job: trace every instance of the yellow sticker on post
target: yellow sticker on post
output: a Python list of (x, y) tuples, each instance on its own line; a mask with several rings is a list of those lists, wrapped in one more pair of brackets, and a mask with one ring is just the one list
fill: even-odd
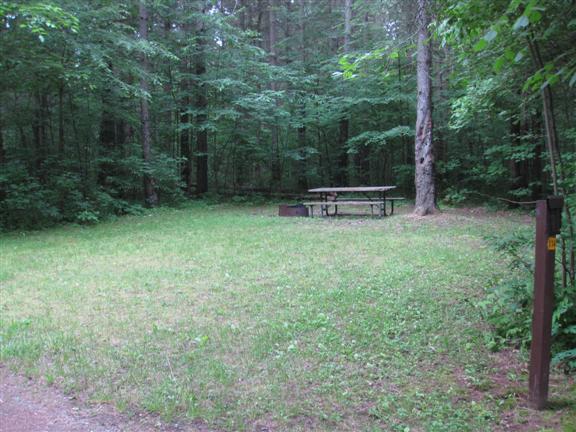
[(556, 237), (554, 236), (550, 236), (552, 237), (548, 237), (547, 244), (547, 250), (550, 251), (555, 251), (556, 249)]

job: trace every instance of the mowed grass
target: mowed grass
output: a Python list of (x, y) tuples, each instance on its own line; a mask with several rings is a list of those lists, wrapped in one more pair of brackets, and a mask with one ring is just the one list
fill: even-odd
[(484, 295), (485, 289), (506, 273), (505, 263), (483, 242), (482, 235), (511, 229), (519, 221), (508, 218), (447, 215), (419, 220), (403, 214), (380, 220), (364, 218), (319, 219), (277, 218), (273, 208), (196, 205), (180, 210), (161, 209), (92, 227), (67, 227), (32, 233), (1, 236), (0, 361), (95, 402), (110, 402), (127, 413), (144, 410), (160, 414), (166, 420), (177, 418), (199, 419), (217, 430), (253, 430), (261, 425), (274, 430), (385, 430), (470, 431), (491, 430), (497, 420), (497, 404), (471, 399), (459, 383), (454, 370), (466, 371), (480, 381), (491, 366), (484, 345), (485, 328), (475, 301)]

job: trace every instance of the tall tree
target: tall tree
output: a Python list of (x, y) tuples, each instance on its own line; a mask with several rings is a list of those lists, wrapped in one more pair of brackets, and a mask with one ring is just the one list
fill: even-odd
[(418, 28), (417, 61), (417, 114), (415, 134), (415, 186), (416, 192), (415, 213), (422, 216), (433, 213), (436, 207), (434, 168), (433, 130), (432, 115), (431, 82), (431, 70), (432, 54), (430, 42), (430, 35), (428, 29), (430, 23), (427, 8), (427, 0), (418, 0), (417, 20)]
[(0, 164), (3, 164), (5, 161), (6, 154), (5, 152), (3, 135), (4, 135), (3, 131), (2, 122), (2, 108), (0, 105)]
[[(273, 118), (271, 128), (272, 156), (271, 170), (272, 178), (271, 186), (279, 187), (282, 177), (280, 152), (279, 129), (276, 118)], [(278, 66), (279, 62), (278, 58), (277, 35), (277, 21), (276, 14), (278, 7), (278, 0), (269, 0), (268, 10), (269, 26), (269, 46), (270, 64), (274, 67)], [(273, 92), (278, 91), (278, 85), (275, 79), (273, 77), (270, 87)], [(276, 105), (278, 105), (278, 100), (276, 99)]]
[[(308, 168), (307, 161), (308, 157), (307, 150), (307, 130), (305, 122), (306, 116), (305, 98), (302, 96), (299, 104), (300, 124), (298, 128), (298, 141), (300, 156), (300, 163), (298, 167), (298, 176), (297, 184), (299, 190), (304, 191), (308, 188), (308, 183), (307, 172)], [(306, 24), (305, 20), (306, 16), (306, 0), (299, 0), (298, 6), (298, 48), (300, 52), (301, 70), (302, 75), (306, 73), (306, 64), (307, 60), (306, 51)]]
[(208, 102), (206, 92), (206, 87), (204, 81), (204, 76), (206, 72), (206, 45), (207, 41), (206, 36), (205, 16), (208, 6), (206, 0), (201, 0), (200, 3), (198, 18), (196, 22), (196, 34), (197, 46), (195, 60), (196, 100), (195, 98), (196, 118), (196, 166), (196, 193), (200, 195), (208, 192), (208, 131), (206, 127)]
[(190, 96), (192, 87), (191, 80), (191, 64), (188, 46), (188, 36), (191, 30), (190, 19), (190, 8), (188, 0), (178, 0), (176, 4), (176, 14), (178, 18), (177, 29), (183, 36), (176, 49), (182, 52), (180, 66), (180, 76), (178, 96), (178, 108), (179, 112), (177, 125), (178, 131), (178, 142), (180, 150), (180, 154), (183, 159), (181, 167), (181, 180), (185, 191), (188, 196), (192, 195), (194, 179), (193, 174), (193, 163), (194, 155), (191, 137), (192, 129), (192, 124), (190, 110), (191, 100)]
[[(339, 121), (338, 142), (338, 176), (337, 181), (339, 186), (345, 186), (349, 183), (348, 174), (348, 163), (349, 163), (347, 143), (349, 136), (350, 121), (349, 120), (349, 112), (345, 111)], [(344, 55), (349, 55), (351, 48), (350, 49), (352, 27), (351, 23), (352, 19), (352, 0), (344, 0), (344, 42), (343, 47)]]
[[(143, 176), (145, 200), (146, 205), (150, 206), (154, 206), (158, 204), (158, 197), (156, 190), (154, 179), (148, 171), (152, 160), (151, 151), (150, 115), (148, 102), (149, 92), (149, 87), (147, 75), (149, 71), (149, 62), (146, 52), (142, 52), (141, 57), (141, 63), (142, 75), (140, 81), (140, 89), (142, 93), (140, 100), (140, 114), (141, 140), (143, 157), (146, 171)], [(142, 41), (148, 42), (148, 19), (149, 21), (148, 11), (145, 0), (140, 0), (139, 7), (139, 36)]]

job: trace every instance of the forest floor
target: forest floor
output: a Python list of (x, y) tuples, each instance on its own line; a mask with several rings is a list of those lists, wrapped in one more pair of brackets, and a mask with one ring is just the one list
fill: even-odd
[(398, 215), (386, 219), (352, 218), (321, 219), (277, 218), (273, 207), (211, 205), (199, 203), (180, 210), (159, 209), (90, 227), (63, 227), (46, 231), (1, 235), (0, 279), (0, 429), (5, 432), (30, 431), (282, 431), (286, 430), (497, 431), (576, 430), (576, 383), (555, 370), (551, 381), (551, 408), (539, 413), (526, 407), (527, 374), (524, 354), (511, 350), (493, 353), (485, 347), (490, 335), (479, 304), (490, 287), (509, 273), (505, 261), (494, 252), (485, 237), (530, 228), (531, 219), (524, 215), (472, 209), (448, 210), (437, 216), (416, 219), (403, 207)]

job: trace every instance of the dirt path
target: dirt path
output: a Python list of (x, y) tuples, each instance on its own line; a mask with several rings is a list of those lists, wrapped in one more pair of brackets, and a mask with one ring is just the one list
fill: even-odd
[[(142, 414), (131, 417), (118, 413), (113, 407), (103, 404), (88, 406), (72, 397), (68, 397), (57, 389), (10, 372), (0, 365), (0, 432), (207, 432), (214, 431), (201, 422), (165, 424), (156, 417), (148, 414)], [(542, 412), (527, 409), (526, 392), (526, 383), (519, 379), (526, 365), (520, 363), (517, 351), (506, 350), (492, 355), (493, 370), (490, 389), (486, 391), (479, 390), (469, 383), (461, 370), (456, 371), (456, 380), (467, 392), (465, 397), (475, 400), (481, 400), (488, 397), (503, 401), (512, 398), (517, 401), (507, 410), (503, 410), (498, 426), (493, 430), (504, 432), (521, 432), (545, 430), (562, 430), (562, 419), (575, 401), (560, 400), (557, 393), (568, 394), (566, 387), (574, 386), (574, 379), (559, 376), (554, 373), (551, 377), (552, 391), (551, 398), (555, 408)], [(270, 432), (276, 428), (255, 423), (249, 430), (260, 432)], [(575, 419), (569, 423), (574, 425)]]
[(165, 424), (152, 416), (142, 415), (129, 418), (116, 412), (112, 407), (104, 405), (89, 407), (80, 406), (74, 399), (66, 396), (53, 387), (47, 387), (26, 378), (12, 374), (4, 367), (0, 367), (0, 432), (151, 432), (155, 431), (168, 432), (206, 432), (210, 430), (201, 424)]

